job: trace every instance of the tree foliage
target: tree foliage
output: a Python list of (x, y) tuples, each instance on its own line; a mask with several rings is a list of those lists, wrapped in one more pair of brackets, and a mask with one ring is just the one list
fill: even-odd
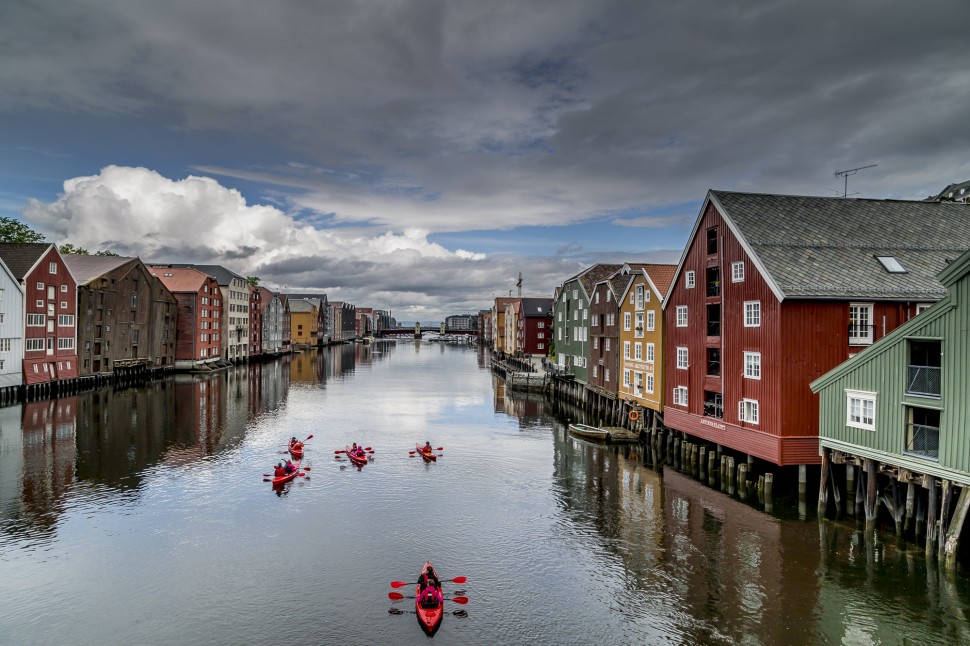
[(60, 245), (59, 250), (61, 254), (89, 255), (89, 251), (83, 248), (74, 245), (70, 243), (67, 243)]
[(258, 287), (260, 282), (260, 278), (257, 276), (249, 276), (245, 279), (253, 288)]
[(96, 251), (95, 255), (100, 256), (116, 256), (120, 255), (110, 250), (101, 250), (97, 252)]
[(44, 242), (44, 236), (41, 234), (32, 230), (26, 225), (18, 220), (6, 217), (0, 217), (0, 242), (7, 243), (33, 243)]

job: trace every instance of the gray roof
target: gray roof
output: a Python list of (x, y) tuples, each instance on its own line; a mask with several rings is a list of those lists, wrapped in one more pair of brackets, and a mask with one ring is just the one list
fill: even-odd
[(551, 317), (553, 310), (553, 299), (549, 298), (543, 298), (527, 297), (521, 299), (521, 313), (523, 317)]
[(622, 268), (623, 264), (597, 264), (590, 267), (584, 272), (578, 276), (578, 280), (583, 287), (587, 296), (591, 296), (594, 287), (597, 283), (610, 277)]
[(202, 272), (215, 278), (217, 282), (220, 286), (229, 286), (234, 278), (246, 280), (246, 277), (240, 275), (224, 267), (219, 265), (184, 263), (145, 263), (151, 267), (188, 268), (193, 268)]
[[(857, 298), (871, 300), (939, 300), (946, 292), (936, 277), (947, 265), (970, 247), (970, 204), (752, 194), (712, 191), (708, 194), (780, 298)], [(876, 256), (893, 256), (907, 272), (889, 273)]]
[(110, 272), (124, 264), (138, 259), (133, 257), (86, 255), (72, 254), (62, 254), (62, 258), (78, 285), (83, 285)]
[(52, 243), (0, 243), (0, 256), (17, 280), (22, 281), (30, 270), (43, 255), (51, 248)]
[(318, 302), (311, 302), (311, 300), (294, 298), (290, 297), (289, 302), (291, 312), (311, 312), (314, 307), (320, 308)]

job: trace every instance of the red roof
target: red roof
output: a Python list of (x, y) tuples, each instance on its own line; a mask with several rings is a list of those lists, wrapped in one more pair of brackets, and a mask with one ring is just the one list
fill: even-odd
[(210, 276), (196, 269), (190, 268), (149, 267), (151, 273), (159, 278), (166, 287), (173, 293), (183, 293), (187, 292), (198, 293)]

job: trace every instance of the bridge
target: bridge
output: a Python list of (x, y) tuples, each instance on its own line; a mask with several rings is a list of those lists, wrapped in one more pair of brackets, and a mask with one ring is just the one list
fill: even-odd
[[(382, 330), (377, 334), (377, 338), (398, 338), (400, 337), (413, 338), (415, 334), (414, 328), (391, 328)], [(478, 330), (456, 329), (450, 329), (446, 328), (444, 334), (448, 335), (477, 336)], [(421, 335), (430, 333), (441, 334), (440, 327), (421, 328)]]

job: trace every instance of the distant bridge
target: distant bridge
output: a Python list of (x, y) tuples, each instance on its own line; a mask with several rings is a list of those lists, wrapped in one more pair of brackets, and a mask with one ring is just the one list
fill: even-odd
[[(399, 337), (414, 337), (415, 332), (414, 328), (391, 328), (382, 330), (377, 336), (378, 338)], [(446, 328), (444, 334), (452, 335), (478, 336), (478, 330), (456, 329), (450, 329)], [(420, 329), (422, 335), (430, 333), (441, 334), (440, 327), (429, 327)]]

